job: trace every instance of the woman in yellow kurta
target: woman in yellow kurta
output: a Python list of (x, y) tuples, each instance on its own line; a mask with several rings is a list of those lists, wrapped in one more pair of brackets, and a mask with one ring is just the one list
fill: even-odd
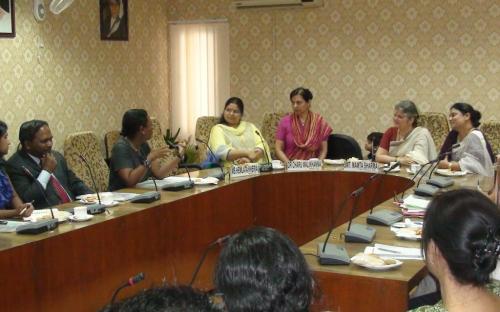
[[(222, 115), (219, 124), (215, 125), (211, 130), (209, 141), (209, 145), (216, 157), (226, 166), (232, 163), (242, 164), (252, 162), (266, 163), (270, 160), (269, 149), (266, 142), (261, 136), (260, 131), (252, 123), (241, 120), (244, 112), (244, 105), (242, 100), (236, 97), (232, 97), (226, 101)], [(268, 155), (265, 154), (267, 150)]]

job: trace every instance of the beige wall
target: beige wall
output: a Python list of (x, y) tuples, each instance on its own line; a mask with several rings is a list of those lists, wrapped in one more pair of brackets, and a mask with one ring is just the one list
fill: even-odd
[(168, 121), (168, 75), (166, 2), (162, 0), (129, 0), (129, 42), (100, 41), (98, 0), (85, 0), (75, 1), (72, 6), (58, 16), (48, 13), (45, 22), (37, 23), (32, 14), (32, 0), (16, 0), (16, 37), (12, 39), (0, 39), (0, 118), (8, 123), (12, 141), (11, 154), (17, 144), (18, 129), (21, 122), (34, 118), (47, 120), (50, 124), (57, 148), (61, 149), (66, 134), (78, 131), (93, 130), (101, 139), (106, 131), (120, 128), (123, 111), (133, 107), (144, 107), (153, 115), (158, 116), (164, 127)]
[(288, 94), (295, 87), (301, 85), (309, 87), (315, 93), (313, 108), (328, 119), (335, 131), (350, 134), (362, 141), (371, 130), (383, 130), (391, 125), (392, 107), (401, 99), (413, 99), (422, 111), (447, 112), (447, 108), (455, 101), (467, 101), (481, 110), (486, 119), (500, 120), (500, 2), (496, 0), (324, 0), (325, 6), (319, 9), (255, 10), (236, 11), (231, 8), (231, 0), (167, 0), (169, 20), (192, 19), (228, 18), (230, 24), (231, 70), (231, 94), (242, 97), (246, 105), (247, 119), (259, 123), (265, 111), (289, 110)]

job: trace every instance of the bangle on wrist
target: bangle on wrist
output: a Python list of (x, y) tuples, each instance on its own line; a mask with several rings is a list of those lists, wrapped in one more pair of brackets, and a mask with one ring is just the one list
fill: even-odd
[(151, 169), (152, 163), (149, 159), (145, 159), (147, 160), (144, 160), (143, 164), (146, 168)]

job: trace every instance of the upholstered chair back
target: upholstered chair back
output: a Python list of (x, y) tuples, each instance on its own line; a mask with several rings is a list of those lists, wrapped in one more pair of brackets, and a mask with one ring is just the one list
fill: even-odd
[(500, 154), (500, 122), (496, 121), (488, 121), (481, 124), (480, 128), (481, 130), (490, 144), (495, 155), (496, 154)]
[(78, 155), (84, 156), (92, 170), (94, 176), (98, 191), (108, 191), (109, 175), (109, 169), (102, 154), (99, 141), (94, 133), (90, 131), (85, 131), (71, 134), (66, 137), (64, 144), (64, 155), (68, 165), (73, 171), (89, 188), (94, 189), (90, 173), (87, 167)]
[(275, 151), (275, 139), (276, 131), (280, 120), (288, 113), (284, 112), (272, 112), (264, 114), (261, 129), (262, 135), (264, 139), (265, 139), (269, 146), (272, 159), (277, 159)]
[(419, 126), (427, 128), (431, 134), (435, 144), (438, 152), (444, 141), (450, 130), (447, 117), (444, 113), (430, 112), (425, 112), (420, 115), (418, 122)]
[(119, 138), (120, 136), (120, 131), (118, 130), (111, 130), (106, 133), (104, 137), (104, 141), (106, 153), (106, 157), (105, 159), (107, 164), (109, 165), (109, 161), (111, 157), (112, 148)]
[[(203, 116), (198, 118), (196, 122), (195, 133), (195, 138), (199, 139), (207, 143), (208, 143), (209, 138), (212, 127), (219, 123), (220, 117), (216, 116)], [(207, 147), (202, 143), (197, 142), (198, 148), (198, 159), (202, 162), (206, 159), (207, 151)]]

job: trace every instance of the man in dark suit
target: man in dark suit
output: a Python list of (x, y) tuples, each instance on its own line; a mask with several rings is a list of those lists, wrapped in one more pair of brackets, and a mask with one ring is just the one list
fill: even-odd
[(64, 157), (59, 153), (52, 150), (52, 144), (53, 137), (47, 122), (39, 120), (33, 120), (22, 123), (19, 132), (20, 147), (16, 153), (9, 158), (8, 162), (7, 171), (11, 179), (12, 184), (22, 199), (26, 202), (34, 201), (34, 206), (38, 209), (67, 202), (74, 200), (76, 196), (84, 194), (93, 193), (68, 167)]

